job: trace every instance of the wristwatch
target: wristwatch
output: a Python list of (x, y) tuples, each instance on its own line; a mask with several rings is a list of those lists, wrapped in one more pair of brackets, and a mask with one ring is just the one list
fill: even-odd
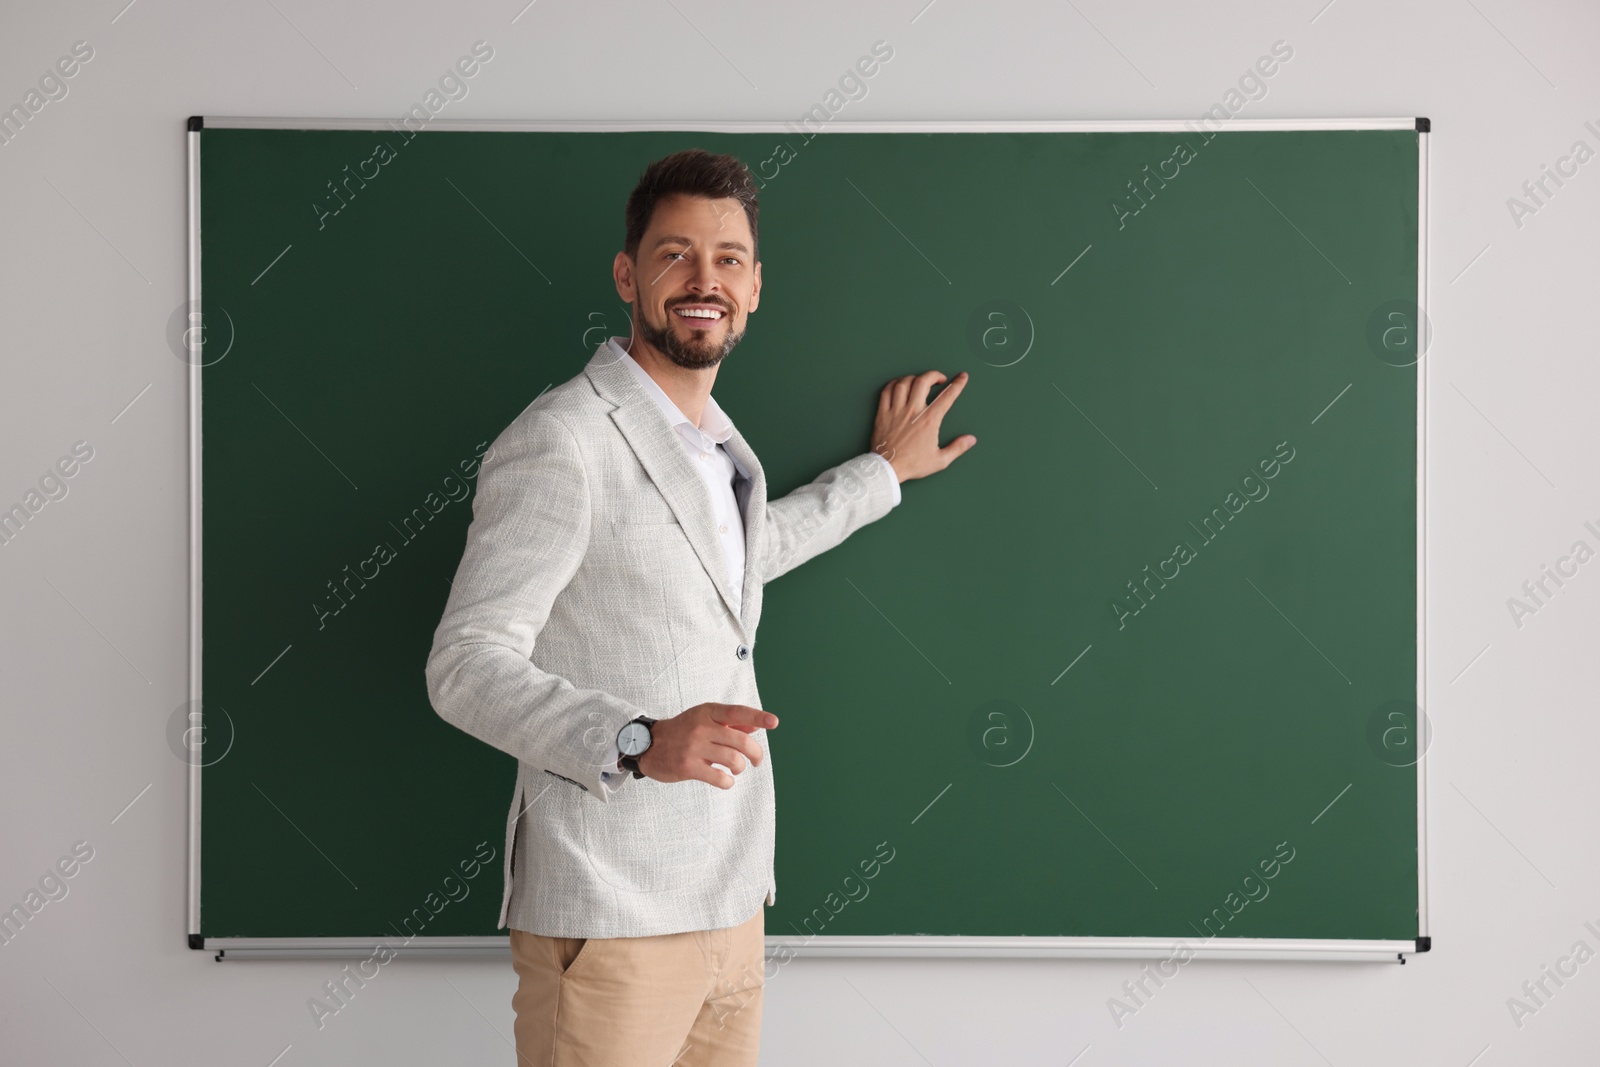
[(653, 739), (650, 727), (657, 719), (641, 715), (623, 726), (616, 738), (620, 755), (618, 761), (619, 768), (625, 772), (631, 771), (635, 778), (644, 778), (645, 776), (638, 766), (638, 760), (651, 746)]

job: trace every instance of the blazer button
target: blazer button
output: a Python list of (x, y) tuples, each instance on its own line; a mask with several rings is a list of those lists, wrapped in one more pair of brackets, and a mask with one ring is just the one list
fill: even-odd
[(737, 646), (735, 654), (739, 660), (745, 660), (749, 658), (750, 650), (747, 645), (742, 643)]

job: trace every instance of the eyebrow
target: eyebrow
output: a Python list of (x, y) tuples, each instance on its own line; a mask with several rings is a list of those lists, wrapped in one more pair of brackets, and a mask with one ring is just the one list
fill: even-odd
[[(652, 246), (652, 250), (659, 248), (665, 244), (674, 243), (692, 246), (694, 242), (686, 236), (674, 234), (668, 234), (660, 237)], [(749, 251), (742, 243), (730, 240), (723, 240), (715, 246), (720, 249), (736, 250), (748, 255)]]

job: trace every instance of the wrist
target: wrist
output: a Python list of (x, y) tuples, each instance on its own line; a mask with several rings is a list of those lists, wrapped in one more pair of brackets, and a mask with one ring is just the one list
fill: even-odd
[(872, 451), (888, 464), (898, 483), (902, 483), (906, 480), (903, 470), (895, 463), (895, 455), (896, 451), (885, 442), (874, 445)]

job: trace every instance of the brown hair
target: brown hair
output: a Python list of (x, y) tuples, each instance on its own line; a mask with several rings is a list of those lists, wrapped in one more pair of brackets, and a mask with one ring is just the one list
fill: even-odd
[(675, 193), (714, 199), (733, 198), (741, 202), (748, 221), (753, 241), (751, 261), (758, 260), (758, 200), (756, 186), (746, 166), (733, 155), (715, 155), (697, 147), (677, 152), (652, 162), (642, 173), (626, 204), (625, 213), (626, 228), (624, 249), (630, 257), (637, 258), (638, 249), (659, 200)]

